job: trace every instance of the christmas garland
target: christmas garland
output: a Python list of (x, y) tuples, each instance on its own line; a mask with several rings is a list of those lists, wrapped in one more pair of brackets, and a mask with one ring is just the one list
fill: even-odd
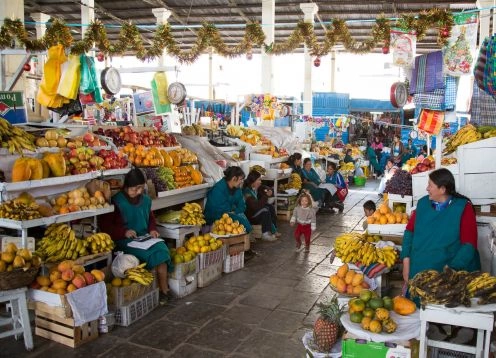
[[(70, 30), (63, 21), (56, 19), (50, 23), (43, 38), (31, 41), (22, 21), (18, 19), (14, 20), (6, 18), (0, 30), (0, 49), (15, 47), (15, 39), (27, 50), (33, 52), (46, 50), (50, 47), (59, 44), (71, 49), (71, 54), (82, 54), (88, 52), (95, 46), (106, 56), (122, 55), (132, 51), (142, 62), (160, 56), (165, 49), (169, 55), (177, 58), (181, 62), (192, 63), (211, 46), (219, 55), (232, 58), (245, 54), (251, 55), (253, 46), (263, 46), (266, 53), (277, 55), (291, 53), (305, 43), (311, 55), (319, 57), (328, 54), (337, 42), (341, 42), (347, 51), (353, 53), (366, 53), (381, 45), (389, 49), (390, 35), (390, 20), (380, 16), (371, 30), (371, 38), (365, 41), (354, 41), (345, 20), (340, 19), (332, 20), (330, 29), (326, 31), (323, 43), (319, 44), (312, 23), (299, 22), (293, 32), (286, 41), (276, 44), (265, 45), (265, 35), (260, 24), (255, 23), (247, 24), (243, 39), (235, 46), (227, 46), (215, 25), (206, 23), (199, 29), (196, 41), (191, 49), (183, 51), (173, 37), (170, 24), (158, 25), (150, 46), (146, 47), (137, 26), (129, 22), (122, 26), (119, 37), (116, 41), (110, 42), (103, 24), (97, 20), (89, 25), (82, 40), (75, 42)], [(442, 46), (446, 43), (454, 23), (452, 14), (444, 9), (431, 9), (416, 16), (403, 14), (396, 22), (395, 26), (407, 31), (415, 32), (418, 40), (422, 39), (430, 28), (438, 29), (438, 44)]]

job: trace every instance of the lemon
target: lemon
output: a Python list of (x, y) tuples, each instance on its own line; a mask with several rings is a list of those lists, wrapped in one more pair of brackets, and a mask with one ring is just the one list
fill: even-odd
[(122, 287), (130, 286), (132, 282), (129, 278), (124, 278), (122, 281)]
[(121, 278), (117, 277), (116, 276), (113, 280), (112, 278), (111, 285), (114, 287), (118, 287), (122, 286), (122, 282)]

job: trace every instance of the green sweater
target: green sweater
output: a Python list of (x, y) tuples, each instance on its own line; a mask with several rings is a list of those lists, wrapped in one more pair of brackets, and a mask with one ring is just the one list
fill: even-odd
[(119, 192), (112, 198), (115, 205), (117, 205), (126, 228), (132, 230), (136, 231), (138, 236), (144, 235), (148, 233), (148, 229), (152, 202), (148, 195), (142, 195), (140, 202), (138, 204), (134, 205), (128, 201), (123, 192)]
[(441, 272), (446, 264), (456, 270), (461, 270), (474, 271), (480, 269), (480, 264), (478, 252), (471, 244), (462, 244), (460, 240), (460, 224), (462, 215), (467, 201), (461, 198), (453, 198), (449, 206), (441, 211), (436, 211), (432, 206), (429, 197), (426, 196), (419, 200), (416, 211), (414, 227), (414, 232), (406, 230), (403, 239), (401, 258), (410, 257), (410, 267), (409, 278), (413, 278), (417, 272), (429, 269), (434, 269)]

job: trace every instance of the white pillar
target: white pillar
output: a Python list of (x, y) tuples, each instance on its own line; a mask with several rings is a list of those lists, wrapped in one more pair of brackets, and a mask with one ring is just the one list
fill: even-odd
[[(490, 16), (492, 9), (488, 9), (486, 10), (481, 10), (479, 14), (479, 34), (480, 32), (479, 41), (479, 45), (482, 44), (483, 40), (488, 36), (492, 35), (495, 31), (496, 22), (496, 17), (493, 12), (493, 18), (492, 20), (493, 26), (492, 30), (490, 27), (490, 23), (491, 19)], [(479, 9), (488, 8), (494, 6), (493, 0), (476, 0), (476, 4)]]
[(330, 52), (331, 64), (331, 69), (330, 88), (330, 92), (336, 92), (335, 86), (336, 68), (336, 60), (337, 52), (333, 50)]
[(213, 78), (213, 48), (210, 48), (209, 53), (209, 59), (208, 64), (209, 68), (208, 75), (208, 99), (213, 101), (214, 97)]
[(81, 0), (81, 26), (82, 38), (83, 38), (89, 24), (94, 21), (95, 18), (94, 13), (94, 7), (95, 5), (94, 0)]
[[(263, 26), (262, 28), (265, 35), (266, 40), (266, 44), (274, 43), (275, 11), (275, 0), (262, 0), (262, 22)], [(274, 94), (273, 61), (273, 56), (266, 54), (262, 47), (261, 54), (261, 59), (262, 69), (261, 73), (262, 77), (261, 79), (262, 93), (267, 93)]]
[[(304, 61), (304, 75), (303, 112), (304, 115), (312, 115), (312, 60), (308, 49), (305, 44)], [(314, 17), (318, 10), (318, 6), (314, 3), (301, 3), (300, 8), (304, 14), (304, 21), (308, 23), (314, 23)]]
[[(153, 14), (156, 18), (157, 20), (157, 25), (162, 25), (167, 23), (168, 19), (171, 15), (171, 11), (165, 8), (155, 8), (151, 10)], [(166, 51), (164, 48), (163, 54), (159, 57), (158, 62), (158, 66), (164, 66), (164, 58)]]

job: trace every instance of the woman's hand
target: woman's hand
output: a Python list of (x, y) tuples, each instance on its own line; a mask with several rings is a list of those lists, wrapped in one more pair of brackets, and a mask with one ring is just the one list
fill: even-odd
[(150, 235), (154, 238), (158, 238), (159, 236), (159, 235), (158, 231), (154, 230), (152, 230), (151, 232), (150, 230)]
[(127, 230), (125, 233), (125, 237), (128, 238), (136, 238), (137, 236), (136, 231), (132, 230)]
[(410, 259), (411, 258), (407, 257), (403, 259), (403, 280), (406, 282), (408, 282), (409, 278), (410, 264)]

